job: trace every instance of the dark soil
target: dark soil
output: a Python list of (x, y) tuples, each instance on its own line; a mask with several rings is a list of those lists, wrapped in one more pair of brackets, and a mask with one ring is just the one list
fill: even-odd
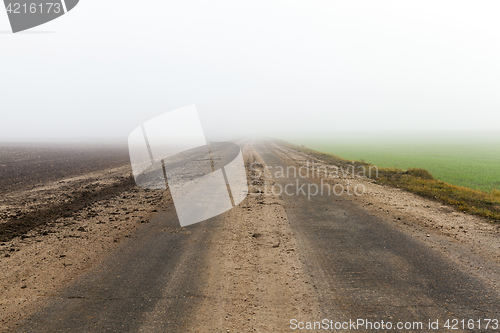
[(37, 227), (48, 224), (61, 217), (70, 217), (80, 210), (98, 201), (109, 199), (118, 195), (123, 192), (131, 189), (135, 184), (133, 177), (131, 176), (127, 178), (123, 177), (115, 183), (105, 187), (91, 190), (76, 191), (68, 201), (52, 206), (47, 207), (43, 209), (32, 211), (24, 214), (22, 213), (15, 217), (5, 222), (0, 224), (0, 242), (6, 242), (18, 236), (22, 236)]
[(76, 145), (63, 145), (7, 144), (0, 144), (0, 194), (29, 188), (36, 184), (52, 181), (64, 178), (86, 174), (90, 172), (123, 165), (130, 162), (126, 146)]
[[(92, 172), (125, 165), (129, 162), (127, 147), (99, 146), (67, 146), (55, 145), (45, 146), (2, 144), (0, 148), (0, 195), (4, 195), (5, 200), (13, 191), (29, 190), (46, 183), (60, 180), (66, 178), (88, 174)], [(132, 175), (117, 178), (110, 184), (103, 186), (89, 184), (83, 186), (87, 181), (81, 181), (82, 187), (69, 189), (60, 194), (59, 200), (49, 202), (39, 205), (37, 209), (12, 211), (8, 214), (4, 214), (0, 221), (0, 242), (5, 242), (19, 236), (23, 237), (30, 231), (40, 226), (49, 224), (62, 217), (70, 217), (80, 210), (98, 201), (109, 199), (135, 186)], [(44, 198), (35, 198), (34, 200), (44, 200)], [(27, 204), (24, 200), (18, 204)]]

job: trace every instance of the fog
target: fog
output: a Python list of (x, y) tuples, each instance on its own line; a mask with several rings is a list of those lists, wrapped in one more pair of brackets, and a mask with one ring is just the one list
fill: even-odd
[(419, 133), (423, 131), (444, 132), (493, 133), (500, 130), (500, 26), (500, 3), (493, 1), (285, 1), (141, 1), (121, 0), (95, 1), (81, 0), (79, 5), (63, 17), (23, 33), (11, 34), (7, 14), (0, 10), (0, 141), (57, 141), (61, 142), (103, 140), (125, 143), (130, 132), (145, 121), (169, 111), (193, 104), (197, 107), (207, 139), (216, 140), (247, 136), (298, 137), (327, 137), (342, 133)]

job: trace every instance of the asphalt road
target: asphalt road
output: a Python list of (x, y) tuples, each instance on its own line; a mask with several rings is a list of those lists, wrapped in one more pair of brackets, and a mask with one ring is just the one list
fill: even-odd
[[(47, 306), (22, 322), (18, 332), (183, 332), (202, 296), (200, 292), (205, 289), (207, 262), (207, 248), (211, 243), (212, 234), (218, 229), (224, 216), (220, 215), (197, 224), (181, 228), (174, 206), (171, 204), (167, 211), (162, 212), (132, 235), (104, 262), (73, 282), (58, 295), (49, 297)], [(177, 168), (182, 169), (183, 175), (193, 178), (206, 174), (210, 168), (210, 156), (207, 149), (196, 149), (182, 154), (169, 165), (171, 171)], [(239, 152), (238, 146), (228, 143), (212, 144), (212, 153), (215, 171), (231, 162)]]
[[(449, 318), (470, 319), (499, 318), (500, 301), (497, 291), (489, 289), (473, 277), (458, 270), (454, 264), (439, 253), (380, 219), (371, 215), (344, 196), (328, 195), (309, 197), (303, 195), (283, 196), (287, 215), (298, 239), (303, 261), (317, 288), (323, 313), (312, 320), (327, 318), (334, 320), (365, 319), (373, 321), (416, 322), (440, 319), (441, 326)], [(255, 147), (268, 166), (288, 166), (261, 143)], [(287, 184), (294, 184), (296, 180), (282, 177), (274, 180), (283, 187)], [(305, 179), (300, 179), (300, 185), (312, 183)], [(295, 186), (290, 186), (289, 193), (297, 193)]]
[[(447, 318), (470, 319), (498, 318), (500, 303), (497, 291), (491, 290), (473, 277), (459, 270), (446, 257), (386, 222), (369, 214), (360, 207), (343, 197), (331, 196), (316, 196), (308, 200), (307, 196), (283, 196), (287, 216), (298, 240), (300, 256), (316, 288), (321, 311), (311, 321), (327, 318), (334, 320), (354, 320), (420, 322), (427, 324), (429, 320), (440, 319), (441, 326)], [(207, 250), (213, 243), (209, 240), (220, 225), (224, 215), (182, 229), (179, 227), (174, 208), (167, 210), (142, 227), (121, 245), (111, 257), (76, 280), (58, 295), (51, 297), (46, 307), (24, 321), (18, 329), (22, 332), (184, 332), (201, 298), (201, 292), (206, 286)], [(256, 149), (269, 166), (287, 166), (263, 144), (257, 144)], [(295, 179), (280, 178), (275, 181), (283, 186), (290, 183), (295, 183)], [(309, 183), (308, 179), (300, 179), (301, 183)]]
[(22, 332), (184, 332), (183, 328), (190, 319), (191, 311), (200, 299), (199, 293), (204, 287), (204, 275), (207, 266), (205, 262), (206, 248), (213, 230), (218, 228), (219, 217), (181, 229), (174, 210), (172, 206), (169, 211), (160, 214), (125, 241), (113, 255), (100, 265), (79, 278), (61, 293), (50, 300), (48, 306), (26, 320), (18, 330)]

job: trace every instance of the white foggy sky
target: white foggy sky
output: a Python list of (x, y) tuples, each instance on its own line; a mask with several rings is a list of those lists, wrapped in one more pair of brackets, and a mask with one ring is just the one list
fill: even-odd
[(0, 13), (0, 141), (70, 138), (126, 138), (131, 131), (142, 123), (162, 113), (193, 104), (197, 106), (207, 137), (261, 134), (275, 136), (305, 133), (311, 134), (350, 130), (387, 130), (450, 129), (500, 130), (500, 2), (494, 1), (268, 1), (180, 1), (83, 0), (67, 15), (29, 31), (54, 33), (6, 33), (10, 28), (5, 10)]

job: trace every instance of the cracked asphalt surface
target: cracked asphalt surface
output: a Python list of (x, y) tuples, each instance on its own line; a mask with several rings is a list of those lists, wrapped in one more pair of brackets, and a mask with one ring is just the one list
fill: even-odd
[[(307, 196), (283, 196), (287, 218), (298, 241), (298, 252), (314, 287), (320, 312), (302, 320), (316, 321), (326, 318), (338, 321), (361, 318), (373, 321), (420, 321), (426, 324), (429, 319), (443, 322), (448, 318), (469, 319), (498, 318), (500, 305), (498, 291), (490, 288), (473, 276), (459, 269), (439, 252), (387, 222), (366, 212), (362, 207), (344, 197), (332, 196), (316, 196), (308, 200)], [(207, 250), (214, 244), (210, 239), (220, 226), (225, 214), (185, 228), (179, 227), (174, 207), (172, 206), (136, 231), (104, 262), (78, 278), (61, 293), (50, 298), (47, 306), (23, 322), (18, 332), (184, 332), (194, 316), (207, 283)], [(261, 143), (254, 146), (267, 165), (287, 167), (286, 163), (277, 157), (267, 145)], [(275, 182), (282, 185), (295, 183), (295, 179), (279, 178)], [(301, 179), (301, 183), (309, 184), (311, 180)], [(292, 331), (288, 326), (281, 331)]]

